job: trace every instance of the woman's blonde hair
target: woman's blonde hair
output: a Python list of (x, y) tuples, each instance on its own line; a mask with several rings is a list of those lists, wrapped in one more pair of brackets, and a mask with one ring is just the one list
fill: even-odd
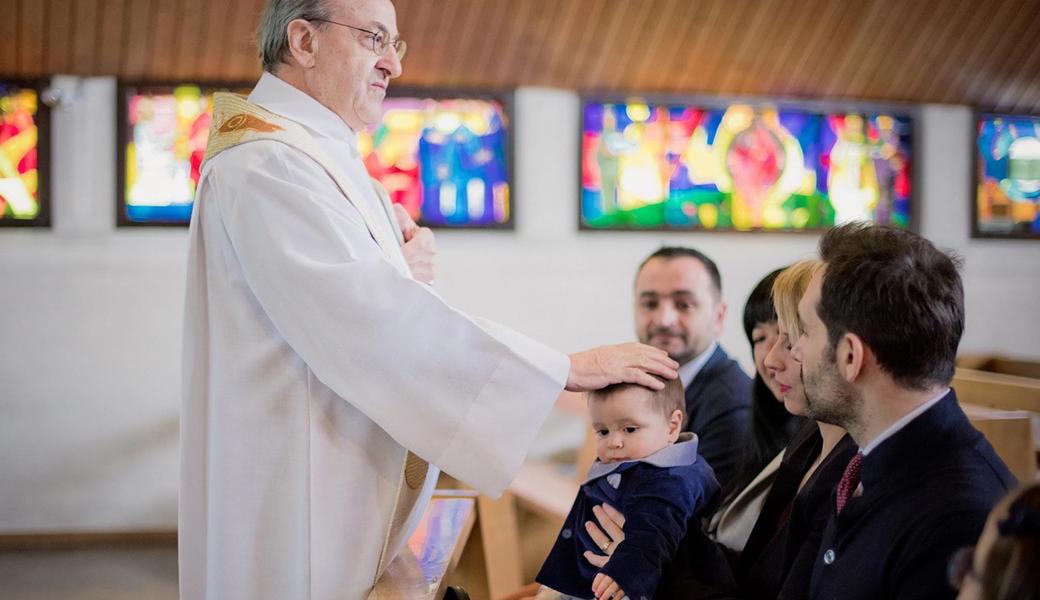
[(821, 261), (814, 259), (798, 261), (782, 271), (773, 283), (772, 296), (781, 332), (786, 334), (790, 340), (796, 338), (802, 333), (799, 324), (797, 307), (813, 276), (824, 265)]

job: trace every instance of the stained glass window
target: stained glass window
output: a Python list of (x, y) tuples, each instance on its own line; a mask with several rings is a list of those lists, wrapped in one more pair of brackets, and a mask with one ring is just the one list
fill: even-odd
[[(125, 127), (121, 160), (123, 174), (119, 216), (119, 224), (185, 224), (189, 222), (212, 116), (212, 93), (229, 87), (204, 88), (197, 85), (186, 84), (170, 87), (149, 87), (127, 88), (122, 95)], [(230, 86), (241, 92), (240, 86)]]
[(42, 152), (46, 147), (45, 111), (39, 102), (39, 93), (35, 87), (0, 82), (0, 225), (48, 225), (48, 220), (45, 189), (47, 173), (40, 168), (44, 164)]
[(393, 202), (403, 205), (417, 222), (425, 226), (468, 228), (505, 228), (513, 226), (509, 176), (509, 123), (504, 101), (498, 99), (451, 97), (436, 99), (417, 95), (413, 97), (391, 97), (384, 100), (382, 120), (378, 125), (359, 135), (359, 147), (369, 173), (386, 187)]
[(1040, 238), (1040, 117), (1032, 116), (987, 114), (980, 116), (977, 125), (977, 187), (975, 203), (975, 235), (981, 237), (1027, 237)]
[(869, 112), (819, 112), (794, 108), (737, 104), (718, 107), (631, 101), (623, 102), (584, 102), (581, 167), (581, 226), (588, 229), (788, 230), (817, 230), (856, 219), (908, 228), (911, 216), (911, 160), (912, 123), (909, 117)]

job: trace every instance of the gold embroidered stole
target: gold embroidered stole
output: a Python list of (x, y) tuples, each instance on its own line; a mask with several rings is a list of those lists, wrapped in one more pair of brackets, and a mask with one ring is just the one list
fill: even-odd
[[(299, 150), (318, 163), (334, 182), (348, 202), (360, 213), (369, 232), (391, 262), (395, 261), (398, 246), (403, 243), (403, 238), (393, 212), (387, 191), (373, 179), (373, 184), (380, 199), (385, 215), (396, 235), (396, 240), (388, 240), (364, 202), (353, 200), (349, 191), (350, 187), (332, 162), (302, 125), (268, 111), (237, 94), (218, 92), (213, 97), (213, 116), (203, 165), (226, 149), (248, 142), (262, 140), (279, 141)], [(390, 555), (390, 548), (399, 545), (407, 520), (418, 501), (429, 470), (428, 462), (410, 451), (406, 451), (390, 523), (385, 535), (374, 584), (395, 556)]]

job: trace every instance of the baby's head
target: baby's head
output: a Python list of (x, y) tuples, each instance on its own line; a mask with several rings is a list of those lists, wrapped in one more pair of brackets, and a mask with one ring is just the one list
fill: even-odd
[(597, 435), (596, 451), (600, 461), (606, 463), (642, 459), (675, 442), (680, 434), (684, 417), (684, 394), (680, 379), (665, 381), (665, 388), (660, 391), (654, 391), (637, 384), (616, 384), (588, 394), (588, 406), (593, 428)]

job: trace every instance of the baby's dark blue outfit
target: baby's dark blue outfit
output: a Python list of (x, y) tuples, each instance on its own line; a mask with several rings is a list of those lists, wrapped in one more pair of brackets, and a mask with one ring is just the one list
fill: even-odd
[[(579, 598), (592, 598), (592, 583), (596, 573), (603, 572), (617, 582), (631, 600), (648, 600), (654, 596), (664, 568), (670, 561), (680, 541), (690, 528), (699, 530), (702, 513), (714, 504), (720, 489), (712, 469), (697, 452), (698, 440), (694, 434), (683, 433), (676, 443), (640, 460), (606, 464), (596, 461), (590, 469), (556, 542), (536, 578), (537, 582), (562, 593)], [(592, 509), (603, 502), (615, 507), (625, 516), (624, 541), (616, 547), (607, 564), (601, 569), (590, 564), (583, 555), (585, 551), (604, 554), (586, 531), (584, 522), (596, 522)]]

